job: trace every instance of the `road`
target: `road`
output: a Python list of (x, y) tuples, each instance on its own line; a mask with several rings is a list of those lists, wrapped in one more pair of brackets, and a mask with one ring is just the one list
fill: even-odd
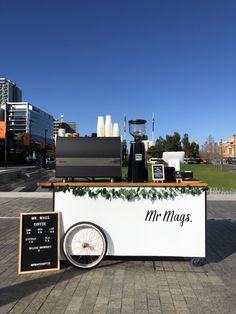
[(226, 170), (227, 170), (235, 174), (236, 174), (236, 165), (229, 164), (227, 165), (223, 165), (223, 169)]

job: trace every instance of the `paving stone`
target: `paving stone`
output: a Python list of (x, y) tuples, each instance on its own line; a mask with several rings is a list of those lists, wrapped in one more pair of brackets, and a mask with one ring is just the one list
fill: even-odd
[(119, 309), (112, 308), (108, 308), (106, 313), (109, 314), (120, 314), (121, 312), (121, 310)]
[(183, 295), (177, 294), (176, 294), (172, 295), (173, 302), (174, 301), (184, 301), (185, 299)]
[(149, 314), (159, 314), (163, 313), (161, 309), (162, 308), (156, 307), (153, 307), (149, 308)]
[(119, 301), (109, 301), (108, 306), (109, 309), (120, 309), (121, 307), (121, 302)]
[(173, 304), (161, 304), (161, 308), (163, 312), (164, 313), (173, 311), (171, 312), (174, 313), (175, 313), (175, 308)]
[(155, 307), (160, 307), (160, 299), (158, 298), (156, 299), (154, 299), (148, 300), (148, 308)]
[(122, 314), (135, 313), (135, 312), (134, 308), (131, 308), (127, 306), (122, 306), (121, 312)]
[(108, 308), (106, 304), (98, 304), (100, 305), (95, 305), (95, 307), (93, 309), (93, 313), (106, 313)]
[(71, 300), (68, 305), (66, 309), (66, 311), (78, 311), (80, 308), (83, 301), (83, 297), (73, 296), (72, 296)]
[(127, 305), (134, 305), (135, 300), (133, 299), (135, 298), (123, 297), (122, 300), (122, 304)]

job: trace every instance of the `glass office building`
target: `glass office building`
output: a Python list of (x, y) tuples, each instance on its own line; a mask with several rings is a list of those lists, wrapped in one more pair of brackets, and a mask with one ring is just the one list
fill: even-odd
[[(66, 129), (66, 133), (76, 133), (77, 131), (77, 126), (76, 122), (68, 122), (64, 121), (64, 122)], [(55, 120), (54, 121), (54, 129), (53, 134), (54, 132), (54, 139), (58, 134), (58, 132), (60, 121), (59, 119)]]
[(47, 144), (53, 144), (53, 116), (34, 106), (27, 102), (7, 102), (7, 130), (12, 132), (13, 134), (22, 133), (27, 133), (31, 134), (31, 141), (37, 143), (41, 141), (46, 139)]

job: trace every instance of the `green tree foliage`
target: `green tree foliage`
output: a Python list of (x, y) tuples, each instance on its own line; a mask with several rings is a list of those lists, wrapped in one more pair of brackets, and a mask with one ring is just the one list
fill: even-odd
[(156, 149), (156, 145), (154, 146), (152, 146), (148, 149), (147, 154), (147, 158), (152, 158), (157, 156)]
[(155, 145), (155, 149), (156, 155), (152, 157), (162, 158), (162, 154), (165, 150), (165, 140), (161, 137), (159, 137), (159, 140), (158, 138)]
[(191, 154), (191, 145), (189, 141), (189, 137), (187, 133), (185, 133), (182, 140), (183, 151), (185, 152), (185, 157), (188, 158), (192, 157)]
[(199, 158), (199, 146), (196, 142), (192, 142), (190, 145), (190, 157), (193, 158)]
[(175, 131), (173, 136), (169, 135), (166, 135), (165, 147), (165, 151), (182, 151), (181, 141), (181, 137), (180, 137), (179, 133), (176, 132)]
[(199, 157), (199, 146), (197, 143), (193, 142), (190, 143), (188, 134), (186, 132), (184, 135), (182, 141), (180, 134), (176, 132), (175, 131), (173, 135), (166, 135), (166, 137), (164, 140), (161, 136), (156, 141), (155, 146), (154, 146), (150, 148), (149, 149), (147, 153), (149, 159), (151, 157), (162, 158), (162, 156), (163, 152), (168, 151), (185, 151), (185, 157), (190, 158), (195, 158)]

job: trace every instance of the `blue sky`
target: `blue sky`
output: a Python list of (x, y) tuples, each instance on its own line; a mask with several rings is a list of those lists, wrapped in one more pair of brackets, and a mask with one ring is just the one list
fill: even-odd
[(0, 77), (5, 77), (15, 82), (23, 90), (23, 99), (48, 112), (56, 118), (63, 114), (66, 121), (76, 121), (81, 135), (90, 134), (96, 130), (97, 116), (111, 114), (113, 122), (118, 122), (122, 128), (124, 111), (129, 119), (143, 118), (148, 120), (148, 135), (150, 135), (152, 114), (155, 113), (155, 138), (178, 131), (182, 137), (187, 132), (192, 140), (197, 140), (202, 144), (210, 134), (217, 140), (225, 139), (236, 132), (236, 0), (148, 0), (144, 1), (102, 0), (33, 0), (0, 0), (1, 24), (0, 63)]

